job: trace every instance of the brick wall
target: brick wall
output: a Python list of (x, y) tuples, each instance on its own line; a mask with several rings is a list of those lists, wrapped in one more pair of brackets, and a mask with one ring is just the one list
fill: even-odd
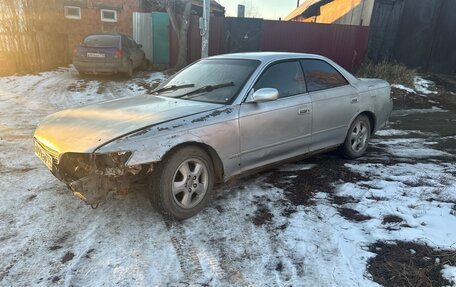
[[(68, 37), (68, 46), (71, 52), (74, 47), (78, 45), (85, 36), (92, 33), (101, 32), (117, 32), (132, 35), (132, 18), (133, 12), (140, 12), (140, 0), (68, 0), (63, 2), (61, 14), (64, 24), (64, 30)], [(64, 11), (64, 5), (69, 6), (76, 6), (81, 7), (81, 19), (71, 19), (65, 18)], [(117, 10), (117, 22), (112, 23), (101, 21), (101, 9)]]

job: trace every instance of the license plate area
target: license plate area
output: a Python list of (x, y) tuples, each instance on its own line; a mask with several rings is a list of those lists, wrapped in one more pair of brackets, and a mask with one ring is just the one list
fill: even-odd
[(94, 58), (104, 58), (107, 56), (103, 53), (92, 53), (88, 52), (87, 55), (87, 57)]
[(47, 155), (46, 151), (36, 142), (35, 141), (34, 148), (35, 153), (40, 160), (45, 164), (48, 169), (52, 170), (53, 166), (53, 159), (48, 153)]

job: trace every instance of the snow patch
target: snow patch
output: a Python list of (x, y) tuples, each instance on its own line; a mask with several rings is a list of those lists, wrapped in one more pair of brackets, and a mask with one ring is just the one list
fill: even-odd
[(407, 91), (409, 93), (415, 93), (417, 92), (413, 89), (405, 86), (401, 84), (392, 84), (391, 87)]
[(433, 91), (429, 89), (432, 86), (434, 86), (434, 84), (432, 81), (428, 80), (422, 78), (417, 76), (416, 78), (415, 76), (414, 82), (415, 90), (419, 93), (421, 93), (427, 95), (431, 94), (435, 94), (439, 93), (437, 91)]
[(451, 286), (456, 286), (456, 266), (444, 265), (444, 267), (442, 271), (442, 276), (449, 281), (453, 285)]
[(409, 133), (409, 131), (400, 130), (394, 129), (388, 129), (384, 130), (380, 130), (375, 133), (376, 135), (384, 137), (391, 136), (401, 136), (408, 135)]

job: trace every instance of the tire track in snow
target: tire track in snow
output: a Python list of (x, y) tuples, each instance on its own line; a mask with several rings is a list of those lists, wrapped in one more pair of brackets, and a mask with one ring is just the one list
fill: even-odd
[(198, 284), (204, 276), (196, 248), (192, 244), (188, 237), (186, 236), (184, 228), (177, 222), (176, 222), (171, 219), (165, 218), (165, 224), (167, 228), (170, 233), (172, 243), (177, 255), (180, 267), (186, 280), (188, 281), (188, 284)]

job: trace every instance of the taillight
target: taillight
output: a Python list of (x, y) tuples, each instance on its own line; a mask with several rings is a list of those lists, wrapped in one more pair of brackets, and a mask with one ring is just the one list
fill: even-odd
[(77, 56), (78, 54), (78, 48), (74, 48), (73, 51), (73, 56)]
[(120, 48), (116, 48), (115, 53), (115, 58), (121, 58), (122, 56), (122, 50)]

